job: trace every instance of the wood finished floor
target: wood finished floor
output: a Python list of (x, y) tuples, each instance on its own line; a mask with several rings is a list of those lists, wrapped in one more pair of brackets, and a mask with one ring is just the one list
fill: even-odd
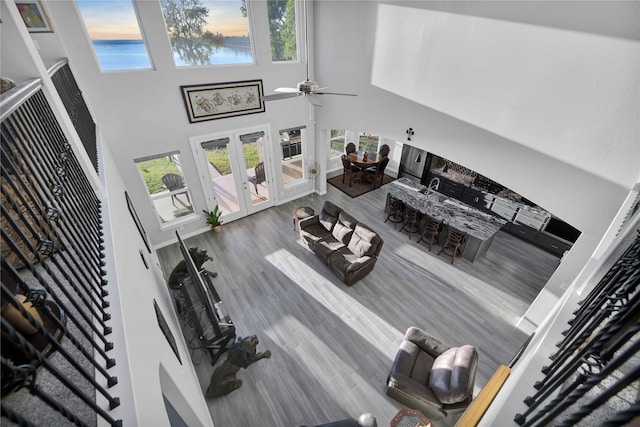
[[(245, 384), (229, 396), (208, 401), (215, 427), (227, 427), (244, 425), (283, 426), (313, 425), (371, 412), (377, 417), (379, 426), (387, 426), (401, 405), (385, 395), (385, 381), (396, 351), (406, 329), (415, 324), (450, 345), (472, 344), (477, 348), (480, 356), (476, 382), (476, 394), (500, 364), (507, 364), (527, 337), (514, 326), (556, 268), (559, 259), (504, 232), (499, 232), (486, 255), (474, 263), (458, 258), (452, 267), (445, 255), (437, 256), (438, 246), (430, 254), (428, 247), (395, 230), (391, 223), (385, 223), (384, 204), (386, 193), (379, 189), (353, 199), (329, 185), (327, 194), (316, 198), (305, 197), (224, 225), (221, 233), (208, 232), (186, 240), (187, 245), (207, 249), (214, 260), (206, 263), (204, 267), (219, 274), (213, 281), (240, 336), (255, 334), (260, 338), (259, 351), (270, 349), (274, 355), (238, 373)], [(379, 232), (385, 243), (373, 273), (351, 287), (347, 287), (313, 254), (301, 244), (297, 232), (293, 231), (291, 213), (294, 207), (304, 205), (319, 211), (324, 200), (330, 200)], [(178, 246), (172, 245), (157, 251), (166, 277), (181, 258)], [(196, 368), (204, 392), (214, 368), (202, 354), (195, 354), (194, 360), (203, 360)], [(453, 420), (446, 420), (436, 425), (451, 425)]]

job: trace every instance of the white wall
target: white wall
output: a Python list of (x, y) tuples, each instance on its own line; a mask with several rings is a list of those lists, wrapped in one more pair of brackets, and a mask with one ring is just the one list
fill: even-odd
[[(250, 3), (255, 31), (253, 38), (257, 65), (194, 67), (175, 68), (159, 1), (135, 1), (137, 11), (155, 69), (147, 71), (101, 73), (73, 1), (50, 1), (45, 3), (52, 20), (56, 23), (56, 34), (62, 41), (76, 77), (97, 123), (103, 128), (103, 142), (109, 146), (133, 199), (138, 201), (140, 216), (154, 245), (159, 245), (175, 240), (175, 229), (160, 230), (160, 224), (153, 211), (143, 182), (132, 159), (176, 150), (180, 150), (184, 176), (190, 189), (195, 212), (200, 213), (206, 206), (190, 148), (189, 137), (269, 123), (271, 127), (272, 155), (276, 160), (275, 167), (279, 168), (278, 130), (302, 125), (313, 126), (306, 100), (301, 98), (266, 103), (266, 112), (231, 118), (189, 124), (180, 89), (181, 85), (200, 84), (262, 79), (265, 93), (271, 93), (276, 87), (290, 86), (304, 79), (305, 67), (303, 63), (272, 64), (265, 1)], [(276, 200), (285, 200), (310, 191), (311, 181), (285, 191), (278, 175)], [(181, 235), (189, 235), (207, 228), (201, 215), (193, 222), (179, 226)]]
[(529, 332), (546, 317), (548, 304), (557, 301), (600, 243), (633, 185), (640, 180), (640, 130), (638, 126), (640, 67), (637, 21), (628, 16), (638, 16), (638, 3), (566, 2), (562, 4), (531, 2), (397, 2), (321, 1), (316, 6), (316, 61), (317, 82), (334, 90), (358, 93), (358, 98), (329, 97), (316, 116), (318, 129), (361, 129), (398, 140), (406, 139), (405, 130), (412, 126), (415, 132), (411, 144), (455, 161), (505, 185), (580, 229), (583, 233), (520, 325)]

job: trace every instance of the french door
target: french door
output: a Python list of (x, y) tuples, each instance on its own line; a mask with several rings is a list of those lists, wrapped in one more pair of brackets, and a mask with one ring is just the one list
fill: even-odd
[(270, 129), (268, 125), (206, 135), (190, 138), (193, 152), (209, 210), (213, 210), (217, 204), (222, 210), (223, 220), (228, 222), (270, 207), (275, 206), (272, 187), (269, 141)]

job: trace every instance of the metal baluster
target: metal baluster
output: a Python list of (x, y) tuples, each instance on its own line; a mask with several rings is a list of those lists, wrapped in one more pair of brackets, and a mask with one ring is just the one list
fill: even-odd
[[(623, 302), (618, 308), (617, 312), (586, 346), (575, 355), (567, 364), (562, 366), (562, 371), (546, 384), (535, 396), (526, 398), (525, 402), (530, 408), (523, 414), (516, 414), (515, 421), (521, 425), (531, 425), (532, 421), (526, 420), (530, 415), (534, 413), (533, 421), (540, 416), (540, 412), (534, 414), (535, 409), (540, 405), (565, 381), (584, 363), (588, 363), (590, 357), (595, 358), (598, 362), (602, 362), (600, 355), (605, 345), (624, 325), (628, 321), (629, 317), (634, 315), (632, 308), (636, 306), (640, 301), (640, 293), (635, 293), (630, 301)], [(635, 292), (638, 286), (638, 279), (626, 284), (617, 292), (626, 295)], [(620, 299), (622, 302), (622, 295)]]
[[(3, 318), (0, 318), (1, 328), (12, 340), (16, 342), (32, 356), (37, 359), (41, 366), (45, 368), (59, 381), (81, 399), (84, 403), (90, 407), (103, 418), (113, 425), (117, 426), (121, 425), (121, 421), (113, 419), (110, 415), (99, 406), (88, 396), (79, 389), (61, 372), (55, 366), (51, 364), (47, 358), (43, 357), (41, 353), (19, 333), (13, 327), (10, 323)], [(116, 396), (109, 399), (111, 410), (119, 405), (119, 400)]]
[[(76, 255), (85, 257), (83, 264), (95, 265), (94, 256), (91, 256), (99, 250), (95, 247), (88, 247), (86, 241), (77, 237), (83, 234), (78, 229), (78, 224), (82, 224), (85, 222), (75, 214), (76, 211), (75, 206), (71, 205), (66, 208), (60, 209), (71, 218), (66, 223), (74, 232), (69, 235), (73, 238), (73, 242), (80, 245), (76, 251)], [(40, 163), (47, 160), (42, 158), (40, 162), (34, 162), (27, 154), (23, 148), (19, 146), (21, 144), (14, 144), (14, 147), (18, 153), (22, 155), (21, 159), (26, 161), (32, 171), (36, 173), (40, 177), (51, 182), (57, 182), (51, 175), (47, 176), (46, 172), (40, 167)], [(100, 275), (103, 273), (98, 266), (95, 270), (91, 269), (95, 275), (95, 279), (87, 280), (88, 283), (100, 283)], [(52, 199), (61, 200), (61, 197), (56, 197), (55, 189), (50, 189), (42, 188), (43, 191), (54, 193), (46, 198), (51, 201)], [(26, 179), (33, 185), (33, 180), (28, 174), (23, 173)], [(104, 300), (103, 292), (96, 291), (101, 300)], [(5, 151), (5, 155), (9, 154)]]
[[(23, 208), (34, 223), (38, 224), (41, 229), (47, 229), (42, 224), (46, 217), (43, 213), (40, 217), (35, 213), (30, 205), (24, 197), (26, 193), (34, 205), (38, 205), (32, 193), (28, 192), (27, 187), (17, 174), (12, 176), (18, 181), (21, 181), (22, 190), (16, 186), (11, 175), (7, 173), (3, 165), (1, 168), (1, 176), (5, 179), (2, 188), (2, 192), (9, 201), (11, 206), (15, 212), (19, 212), (20, 208), (15, 202), (16, 197), (21, 201)], [(81, 264), (71, 255), (69, 250), (62, 250), (60, 253), (61, 260), (68, 262), (70, 258), (73, 262), (68, 264), (70, 268), (60, 265), (57, 257), (50, 260), (71, 283), (77, 283), (85, 290), (86, 294), (96, 306), (101, 308), (101, 302), (94, 299), (90, 291), (84, 282), (91, 279), (85, 274)], [(51, 253), (55, 250), (53, 243), (55, 241), (62, 242), (62, 237), (55, 233), (55, 228), (49, 224), (52, 234), (48, 239), (51, 243)], [(35, 231), (30, 221), (23, 221), (24, 225), (32, 234), (36, 238), (40, 237), (36, 229)], [(84, 300), (85, 296), (81, 293), (77, 294), (82, 299), (90, 310), (92, 306)], [(103, 322), (105, 314), (103, 310), (101, 314), (103, 318), (97, 317), (104, 327), (107, 327)], [(5, 157), (5, 162), (11, 167), (13, 166), (9, 158)], [(8, 186), (12, 188), (15, 196), (11, 198), (12, 194), (7, 189)], [(82, 273), (83, 278), (78, 276), (78, 272)], [(69, 277), (69, 273), (75, 277)]]

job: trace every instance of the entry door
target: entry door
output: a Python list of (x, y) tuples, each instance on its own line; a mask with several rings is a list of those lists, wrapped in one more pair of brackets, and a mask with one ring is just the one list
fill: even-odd
[(268, 156), (270, 152), (268, 139), (269, 131), (268, 126), (243, 129), (228, 133), (214, 134), (191, 138), (192, 147), (207, 202), (207, 209), (212, 211), (217, 203), (222, 210), (222, 219), (226, 222), (237, 219), (269, 207), (274, 206), (270, 162)]

